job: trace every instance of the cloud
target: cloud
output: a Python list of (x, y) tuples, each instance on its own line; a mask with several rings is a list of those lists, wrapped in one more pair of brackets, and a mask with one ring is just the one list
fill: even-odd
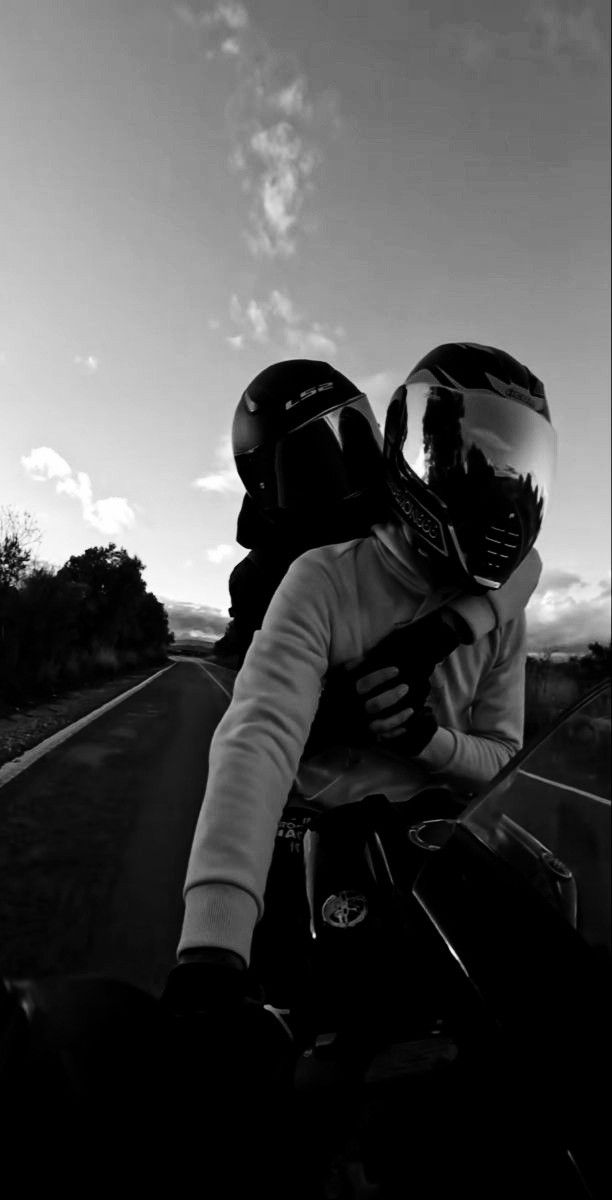
[(221, 17), (230, 28), (235, 31), (241, 30), (247, 28), (249, 24), (249, 18), (247, 10), (243, 4), (230, 0), (226, 0), (218, 4), (217, 10)]
[(223, 33), (229, 30), (234, 33), (238, 33), (248, 28), (250, 23), (248, 12), (244, 5), (233, 0), (221, 0), (217, 5), (209, 9), (184, 3), (175, 5), (174, 11), (181, 22), (192, 29), (204, 31), (218, 29)]
[(230, 318), (240, 332), (226, 338), (229, 344), (238, 349), (244, 348), (245, 344), (258, 345), (270, 344), (279, 345), (296, 357), (334, 357), (338, 352), (338, 342), (346, 333), (341, 326), (330, 327), (320, 322), (311, 322), (299, 311), (287, 293), (274, 288), (267, 298), (258, 300), (252, 299), (243, 304), (235, 294), (230, 301)]
[(232, 476), (223, 472), (216, 472), (208, 475), (196, 478), (191, 485), (198, 489), (222, 493), (238, 491), (239, 489)]
[(302, 74), (296, 78), (288, 85), (270, 97), (270, 103), (272, 107), (276, 107), (288, 118), (299, 117), (306, 121), (311, 120), (313, 113), (313, 107), (307, 96), (307, 90), (308, 86), (305, 78)]
[(229, 166), (241, 179), (243, 193), (249, 199), (244, 240), (255, 257), (289, 257), (296, 252), (299, 237), (306, 232), (305, 201), (313, 191), (315, 171), (323, 162), (323, 147), (337, 132), (339, 125), (336, 100), (330, 92), (312, 97), (308, 80), (296, 59), (273, 50), (242, 4), (218, 4), (212, 8), (183, 4), (176, 5), (175, 12), (180, 21), (204, 38), (205, 58), (223, 58), (235, 71), (235, 86), (227, 113), (229, 135), (231, 139)]
[(299, 316), (292, 301), (287, 294), (275, 289), (270, 293), (269, 303), (271, 312), (280, 319), (290, 325), (293, 325), (299, 321)]
[(95, 374), (99, 367), (99, 360), (95, 355), (79, 356), (78, 355), (74, 357), (73, 361), (82, 374), (91, 375)]
[(41, 446), (33, 449), (30, 454), (21, 458), (21, 462), (28, 475), (36, 482), (50, 480), (56, 478), (61, 479), (72, 474), (71, 468), (65, 459), (50, 447)]
[(462, 25), (448, 24), (442, 29), (442, 45), (449, 52), (460, 59), (469, 69), (478, 70), (500, 60), (517, 61), (548, 62), (558, 67), (582, 61), (594, 65), (603, 65), (609, 60), (607, 39), (593, 3), (570, 0), (538, 0), (529, 5), (519, 28), (511, 32), (492, 30), (477, 22)]
[[(269, 332), (268, 328), (267, 313), (269, 307), (267, 303), (260, 303), (253, 299), (249, 300), (247, 304), (243, 305), (235, 294), (230, 300), (230, 317), (234, 323), (243, 327), (247, 335), (256, 342), (264, 343), (268, 341)], [(238, 348), (242, 348), (241, 344)]]
[(136, 520), (135, 512), (124, 497), (109, 497), (108, 498), (93, 502), (84, 512), (85, 520), (103, 533), (108, 534), (118, 533), (132, 526)]
[(605, 36), (598, 24), (593, 5), (585, 2), (579, 6), (555, 3), (550, 1), (533, 4), (528, 21), (536, 51), (540, 56), (556, 58), (565, 55), (591, 62), (604, 62), (607, 58), (607, 49)]
[(256, 301), (250, 300), (245, 314), (251, 327), (255, 340), (260, 341), (268, 341), (268, 326), (265, 312), (262, 306), (258, 305)]
[(192, 486), (200, 490), (223, 494), (230, 493), (243, 493), (243, 487), (235, 467), (231, 444), (231, 437), (225, 434), (218, 444), (214, 452), (215, 468), (212, 472), (192, 480)]
[(222, 493), (240, 491), (238, 481), (234, 479), (233, 474), (229, 472), (216, 472), (201, 477), (197, 477), (193, 482), (192, 486), (198, 489)]
[(320, 324), (315, 322), (309, 329), (292, 328), (287, 330), (285, 337), (288, 348), (294, 350), (298, 357), (322, 356), (334, 356), (337, 352), (337, 343), (325, 332)]
[(528, 643), (530, 651), (561, 650), (577, 652), (586, 648), (590, 642), (599, 641), (607, 644), (610, 640), (610, 624), (611, 614), (609, 581), (605, 580), (593, 585), (582, 579), (577, 573), (561, 568), (552, 568), (544, 572), (534, 595), (527, 609)]
[(581, 578), (577, 573), (568, 571), (561, 568), (551, 568), (543, 571), (537, 590), (539, 594), (543, 596), (549, 593), (561, 593), (573, 587), (581, 586), (583, 582)]
[(161, 599), (168, 614), (170, 628), (177, 640), (188, 637), (202, 638), (207, 637), (219, 637), (227, 626), (228, 618), (220, 610), (207, 606)]
[(108, 535), (116, 534), (132, 526), (136, 520), (135, 512), (124, 497), (109, 497), (99, 500), (94, 500), (91, 480), (88, 474), (82, 471), (74, 472), (66, 460), (52, 448), (43, 446), (32, 449), (29, 455), (22, 456), (21, 462), (26, 472), (33, 481), (42, 482), (56, 481), (55, 489), (58, 494), (63, 494), (79, 502), (81, 506), (83, 518), (89, 525)]
[(291, 256), (296, 250), (296, 236), (305, 199), (311, 188), (311, 176), (321, 160), (320, 152), (302, 136), (288, 120), (282, 120), (271, 126), (258, 126), (242, 147), (242, 158), (232, 161), (243, 162), (245, 171), (250, 171), (255, 183), (250, 189), (253, 197), (249, 216), (251, 228), (246, 234), (247, 245), (255, 256)]
[(207, 559), (211, 562), (218, 564), (231, 558), (237, 554), (237, 550), (234, 545), (224, 544), (219, 544), (218, 546), (208, 549), (207, 554)]

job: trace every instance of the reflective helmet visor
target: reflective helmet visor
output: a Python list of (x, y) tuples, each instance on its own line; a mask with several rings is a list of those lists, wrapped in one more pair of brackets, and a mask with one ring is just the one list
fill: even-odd
[(529, 479), (545, 509), (549, 498), (554, 474), (556, 441), (554, 430), (549, 422), (525, 403), (486, 393), (467, 393), (416, 382), (406, 388), (407, 430), (402, 452), (407, 465), (435, 492), (449, 473), (461, 469), (468, 474), (480, 464), (492, 469), (496, 477), (519, 481)]
[(240, 474), (250, 494), (255, 496), (263, 508), (308, 514), (314, 509), (339, 504), (372, 489), (382, 479), (382, 435), (366, 395), (358, 395), (352, 402), (310, 418), (280, 438), (273, 447), (262, 446), (240, 457)]
[(405, 436), (400, 451), (405, 464), (447, 507), (450, 534), (471, 576), (495, 587), (517, 566), (537, 537), (552, 485), (556, 455), (556, 436), (550, 422), (524, 402), (509, 397), (482, 392), (464, 392), (417, 382), (406, 387)]

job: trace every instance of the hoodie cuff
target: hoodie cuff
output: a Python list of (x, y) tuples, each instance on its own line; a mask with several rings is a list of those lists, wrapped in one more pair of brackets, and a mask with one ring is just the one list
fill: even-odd
[(429, 769), (432, 773), (441, 772), (446, 768), (454, 756), (456, 745), (456, 740), (453, 731), (444, 727), (438, 727), (432, 739), (421, 753), (415, 756), (415, 760)]
[(200, 884), (189, 889), (185, 895), (185, 913), (178, 953), (212, 947), (231, 951), (239, 955), (248, 966), (252, 939), (258, 913), (256, 902), (250, 894), (242, 889), (228, 884)]

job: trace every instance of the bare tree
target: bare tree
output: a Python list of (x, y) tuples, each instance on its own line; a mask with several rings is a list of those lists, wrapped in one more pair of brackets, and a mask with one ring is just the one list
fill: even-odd
[(41, 531), (33, 515), (27, 511), (10, 506), (1, 506), (0, 511), (0, 587), (16, 586), (22, 579), (32, 558), (33, 552), (41, 541)]

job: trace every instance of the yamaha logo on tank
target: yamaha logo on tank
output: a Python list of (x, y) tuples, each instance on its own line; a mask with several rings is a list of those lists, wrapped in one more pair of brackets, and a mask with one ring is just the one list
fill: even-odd
[(345, 890), (329, 896), (322, 906), (322, 915), (324, 923), (333, 928), (342, 929), (350, 928), (362, 922), (368, 914), (368, 904), (365, 896), (353, 891)]

